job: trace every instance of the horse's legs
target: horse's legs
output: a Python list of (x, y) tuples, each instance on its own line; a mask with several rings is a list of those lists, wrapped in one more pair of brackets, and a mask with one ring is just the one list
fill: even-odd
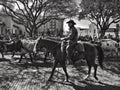
[(96, 77), (97, 73), (97, 64), (94, 64), (94, 77), (97, 81), (98, 79), (97, 75)]
[(33, 53), (33, 58), (36, 60), (37, 53)]
[(91, 71), (91, 67), (93, 66), (89, 65), (88, 66), (89, 71), (88, 69), (88, 75), (84, 78), (85, 80), (90, 77)]
[(45, 53), (44, 64), (46, 62), (48, 54), (50, 53), (48, 52)]
[(19, 61), (20, 64), (22, 59), (22, 58), (24, 55), (25, 54), (21, 54)]
[(48, 80), (49, 81), (51, 81), (51, 79), (54, 73), (56, 67), (57, 67), (58, 62), (57, 59), (54, 63), (54, 65), (50, 76)]
[(65, 62), (61, 62), (63, 63), (60, 63), (66, 75), (66, 80), (68, 83), (68, 78), (69, 76), (67, 72), (66, 65), (65, 67)]
[(3, 52), (1, 52), (2, 58), (4, 58), (4, 56)]
[(15, 51), (13, 51), (12, 54), (12, 59), (14, 57), (15, 53)]
[(33, 64), (33, 59), (31, 53), (29, 53), (30, 59)]
[(88, 68), (89, 68), (88, 73), (89, 77), (91, 72), (91, 67), (93, 66), (89, 65)]

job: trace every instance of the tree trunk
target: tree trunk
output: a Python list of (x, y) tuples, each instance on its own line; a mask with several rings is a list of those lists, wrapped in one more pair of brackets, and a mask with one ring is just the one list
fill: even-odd
[(37, 34), (38, 33), (37, 28), (36, 26), (31, 26), (31, 30), (28, 30), (26, 26), (26, 30), (30, 37), (34, 38)]
[(34, 38), (35, 35), (37, 35), (37, 31), (34, 27), (32, 30), (28, 32), (29, 36)]
[(33, 33), (31, 31), (29, 34), (30, 37), (33, 37)]
[(99, 38), (100, 39), (104, 38), (105, 34), (105, 33), (108, 28), (102, 28), (101, 31)]
[(104, 37), (105, 33), (101, 33), (99, 38), (102, 39)]

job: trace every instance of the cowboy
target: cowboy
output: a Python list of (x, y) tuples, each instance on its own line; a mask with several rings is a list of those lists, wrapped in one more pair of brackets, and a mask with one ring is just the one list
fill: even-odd
[(69, 33), (67, 37), (61, 39), (66, 41), (67, 39), (68, 44), (66, 48), (66, 50), (68, 61), (69, 59), (71, 63), (71, 59), (72, 51), (74, 48), (78, 40), (78, 34), (77, 30), (74, 25), (77, 24), (72, 20), (70, 20), (66, 23), (68, 24), (70, 33)]

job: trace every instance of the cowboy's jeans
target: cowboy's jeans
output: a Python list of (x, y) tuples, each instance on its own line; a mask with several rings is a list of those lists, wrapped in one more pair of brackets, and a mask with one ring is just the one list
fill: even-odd
[(69, 41), (67, 46), (66, 49), (67, 57), (69, 65), (70, 64), (72, 64), (72, 56), (73, 52), (72, 52), (74, 48), (75, 44), (76, 43), (74, 43), (70, 41)]

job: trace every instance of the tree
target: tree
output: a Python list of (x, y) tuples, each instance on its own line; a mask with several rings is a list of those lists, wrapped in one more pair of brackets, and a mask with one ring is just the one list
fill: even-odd
[(91, 22), (91, 23), (95, 24), (100, 31), (100, 37), (98, 38), (103, 38), (103, 35), (104, 37), (106, 31), (110, 26), (110, 25), (114, 23), (118, 23), (120, 20), (120, 0), (82, 0), (81, 4), (80, 2), (81, 12), (79, 14), (79, 19), (85, 18)]
[(38, 29), (44, 24), (51, 20), (52, 19), (61, 16), (71, 16), (76, 15), (78, 9), (77, 8), (75, 4), (72, 0), (1, 0), (0, 3), (1, 1), (0, 6), (1, 4), (4, 8), (4, 12), (5, 11), (7, 15), (11, 16), (13, 21), (18, 24), (20, 24), (24, 26), (26, 31), (28, 32), (31, 37), (35, 35), (36, 34), (37, 34)]

